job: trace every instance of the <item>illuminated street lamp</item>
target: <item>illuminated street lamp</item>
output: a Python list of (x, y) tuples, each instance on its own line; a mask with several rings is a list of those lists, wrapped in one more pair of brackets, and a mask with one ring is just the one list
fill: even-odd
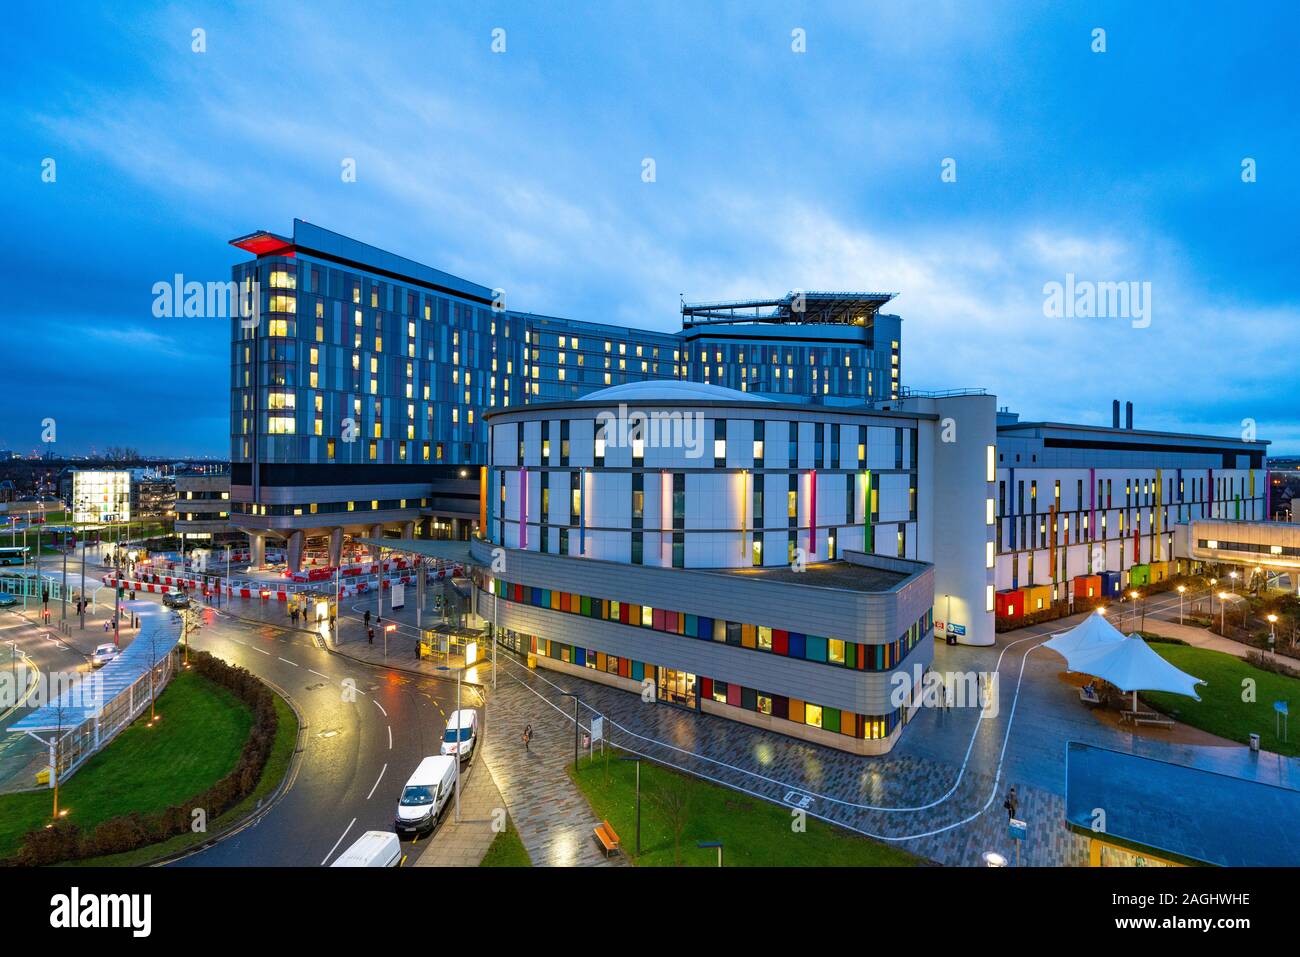
[(1184, 594), (1186, 591), (1186, 586), (1180, 584), (1177, 588), (1180, 598), (1180, 615), (1179, 622), (1181, 626), (1184, 621), (1184, 614), (1183, 610), (1184, 606)]
[(1270, 649), (1274, 648), (1275, 640), (1275, 627), (1278, 617), (1276, 614), (1271, 613), (1267, 615), (1267, 619), (1270, 625), (1270, 634), (1269, 639)]
[(1226, 601), (1229, 596), (1226, 592), (1219, 592), (1221, 616), (1221, 625), (1220, 634), (1226, 635)]
[(1238, 574), (1235, 570), (1230, 572), (1231, 586), (1232, 593), (1235, 594), (1235, 584)]

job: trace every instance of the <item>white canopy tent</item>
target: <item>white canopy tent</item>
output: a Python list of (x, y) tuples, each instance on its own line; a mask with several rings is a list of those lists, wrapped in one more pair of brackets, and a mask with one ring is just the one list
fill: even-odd
[(1053, 650), (1065, 657), (1070, 670), (1078, 670), (1073, 667), (1073, 662), (1076, 656), (1093, 652), (1098, 649), (1109, 647), (1125, 640), (1125, 636), (1116, 628), (1098, 611), (1094, 611), (1083, 622), (1071, 629), (1044, 642), (1042, 646)]
[(1206, 682), (1179, 670), (1150, 648), (1146, 641), (1135, 634), (1116, 642), (1111, 642), (1069, 655), (1067, 659), (1069, 670), (1089, 674), (1108, 682), (1123, 691), (1133, 693), (1133, 711), (1137, 712), (1137, 692), (1141, 690), (1174, 693), (1189, 696), (1199, 701), (1195, 686)]

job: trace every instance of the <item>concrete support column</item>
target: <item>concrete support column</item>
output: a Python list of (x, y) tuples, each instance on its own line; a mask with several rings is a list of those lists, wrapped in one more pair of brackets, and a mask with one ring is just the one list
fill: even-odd
[(402, 522), (401, 533), (401, 539), (410, 541), (414, 538), (415, 523), (412, 521)]
[(382, 524), (375, 524), (370, 527), (369, 537), (379, 539), (383, 537), (384, 527)]
[(266, 534), (262, 532), (249, 531), (247, 535), (249, 543), (250, 559), (250, 566), (259, 567), (265, 564), (265, 548)]
[(286, 555), (287, 569), (290, 573), (295, 573), (301, 570), (303, 548), (306, 535), (300, 529), (290, 532), (287, 541)]
[(336, 527), (331, 530), (329, 548), (329, 561), (331, 566), (336, 567), (341, 563), (341, 552), (343, 541), (343, 527)]

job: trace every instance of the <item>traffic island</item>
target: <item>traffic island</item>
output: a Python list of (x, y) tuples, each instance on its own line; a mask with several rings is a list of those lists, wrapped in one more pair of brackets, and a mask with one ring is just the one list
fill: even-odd
[(189, 847), (205, 843), (265, 806), (290, 770), (298, 736), (298, 719), (286, 701), (249, 673), (202, 652), (191, 652), (191, 668), (180, 672), (157, 698), (155, 711), (161, 719), (150, 722), (147, 712), (59, 787), (60, 818), (52, 823), (52, 791), (45, 789), (0, 797), (0, 859), (9, 864), (38, 865), (73, 862), (101, 865), (137, 865), (182, 853)]

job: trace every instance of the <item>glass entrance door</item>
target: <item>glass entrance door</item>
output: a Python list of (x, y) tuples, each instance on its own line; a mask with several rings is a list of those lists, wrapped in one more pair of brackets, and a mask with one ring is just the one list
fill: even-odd
[(658, 667), (657, 674), (658, 700), (693, 709), (697, 709), (696, 675), (663, 667)]

